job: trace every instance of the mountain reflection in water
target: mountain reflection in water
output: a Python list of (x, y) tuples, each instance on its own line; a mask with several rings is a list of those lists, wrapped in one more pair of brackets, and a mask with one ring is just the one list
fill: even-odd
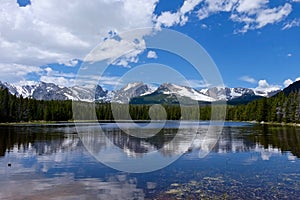
[[(226, 193), (233, 199), (256, 198), (284, 198), (291, 194), (300, 196), (300, 178), (298, 157), (300, 157), (300, 127), (288, 127), (276, 126), (226, 123), (220, 138), (207, 157), (200, 159), (199, 155), (203, 147), (204, 136), (209, 126), (201, 124), (199, 129), (195, 129), (191, 123), (179, 130), (177, 125), (169, 124), (156, 135), (148, 138), (137, 138), (127, 134), (131, 132), (135, 135), (142, 130), (128, 128), (126, 133), (114, 125), (110, 124), (103, 124), (104, 134), (95, 141), (95, 150), (102, 152), (109, 153), (113, 147), (117, 147), (125, 156), (143, 160), (147, 153), (156, 151), (161, 160), (183, 154), (179, 159), (166, 168), (150, 173), (134, 174), (121, 172), (108, 167), (98, 162), (85, 148), (82, 141), (88, 138), (79, 138), (74, 125), (70, 124), (45, 126), (0, 126), (0, 199), (154, 199), (167, 199), (182, 198), (182, 194), (192, 199), (197, 197), (199, 190), (204, 198), (216, 197), (216, 199), (223, 199)], [(80, 128), (92, 133), (97, 125), (91, 124), (87, 125), (83, 124)], [(194, 134), (196, 130), (196, 136), (191, 145), (189, 142), (190, 136)], [(171, 142), (179, 132), (179, 138), (176, 142)], [(152, 133), (152, 129), (144, 130), (143, 134)], [(94, 141), (92, 136), (88, 141)], [(86, 134), (87, 137), (92, 135)]]
[[(287, 127), (269, 126), (266, 125), (262, 126), (231, 127), (225, 126), (221, 135), (220, 135), (217, 143), (211, 152), (220, 153), (260, 151), (274, 151), (286, 152), (290, 151), (295, 156), (300, 157), (300, 137), (299, 130), (295, 127)], [(38, 127), (30, 126), (26, 127), (12, 126), (3, 126), (0, 130), (0, 157), (16, 149), (23, 152), (29, 151), (38, 155), (48, 154), (67, 151), (71, 151), (82, 145), (78, 136), (77, 136), (75, 127), (71, 125), (62, 127), (42, 126)], [(179, 154), (194, 149), (199, 149), (199, 145), (203, 140), (203, 135), (207, 130), (206, 125), (197, 130), (190, 128), (181, 129), (182, 140), (178, 140), (171, 145), (167, 145), (178, 133), (178, 128), (170, 128), (164, 129), (154, 136), (149, 138), (140, 138), (134, 137), (125, 133), (120, 129), (116, 128), (111, 128), (103, 129), (106, 137), (115, 145), (124, 150), (127, 155), (132, 157), (137, 156), (141, 156), (145, 153), (158, 150), (164, 156), (170, 156)], [(185, 135), (189, 135), (191, 131), (198, 131), (193, 143), (191, 146), (186, 140)], [(109, 148), (107, 144), (98, 140), (99, 150)], [(144, 135), (147, 131), (151, 132), (151, 128), (143, 132)], [(127, 129), (134, 132), (139, 131), (134, 129)]]

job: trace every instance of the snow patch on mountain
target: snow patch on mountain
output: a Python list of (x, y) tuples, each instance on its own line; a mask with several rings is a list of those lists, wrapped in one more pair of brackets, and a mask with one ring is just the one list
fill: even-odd
[(147, 94), (151, 94), (153, 91), (150, 87), (142, 82), (137, 82), (133, 83), (129, 83), (124, 87), (118, 90), (114, 91), (113, 90), (110, 94), (111, 98), (111, 102), (122, 103), (129, 103), (132, 98), (142, 96)]
[(57, 85), (53, 83), (49, 83), (41, 82), (34, 85), (24, 85), (22, 86), (18, 84), (14, 85), (15, 84), (4, 83), (0, 82), (0, 87), (8, 89), (10, 93), (19, 97), (21, 96), (25, 98), (31, 98), (39, 100), (70, 100), (83, 101), (92, 102), (96, 100), (102, 99), (108, 92), (104, 90), (99, 86), (89, 86), (91, 85), (85, 86), (63, 87)]
[(4, 83), (0, 81), (0, 87), (8, 89), (10, 93), (19, 97), (22, 95), (25, 98), (32, 98), (40, 100), (69, 100), (91, 102), (97, 101), (98, 102), (106, 102), (129, 103), (132, 98), (144, 96), (154, 93), (161, 93), (167, 95), (173, 95), (183, 97), (187, 97), (193, 100), (206, 102), (223, 101), (229, 101), (241, 97), (248, 96), (258, 96), (269, 97), (275, 95), (280, 91), (278, 87), (267, 85), (262, 82), (259, 87), (254, 89), (244, 88), (215, 87), (203, 89), (199, 91), (192, 88), (169, 83), (165, 83), (159, 86), (148, 85), (141, 82), (137, 82), (129, 83), (119, 90), (111, 91), (103, 90), (101, 86), (97, 85), (89, 85), (66, 87), (62, 87), (52, 83), (39, 82), (39, 83), (29, 81), (27, 85)]
[(135, 82), (133, 83), (129, 83), (121, 90), (126, 91), (139, 86), (143, 84), (144, 83), (139, 82)]
[(169, 83), (164, 83), (166, 84), (163, 84), (158, 88), (156, 92), (166, 94), (166, 95), (173, 94), (178, 95), (184, 97), (188, 97), (193, 100), (199, 101), (212, 102), (217, 100), (204, 94), (192, 88), (184, 86), (181, 86)]
[(199, 90), (203, 93), (209, 96), (218, 100), (223, 100), (227, 101), (231, 100), (244, 96), (256, 96), (269, 97), (274, 95), (278, 93), (280, 90), (277, 89), (279, 88), (270, 88), (267, 90), (262, 90), (259, 88), (255, 89), (243, 88), (239, 87), (239, 88), (217, 87), (211, 87), (213, 88)]

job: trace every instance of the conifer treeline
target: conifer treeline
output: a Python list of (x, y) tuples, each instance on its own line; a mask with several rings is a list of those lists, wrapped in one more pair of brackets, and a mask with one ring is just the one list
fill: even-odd
[(18, 98), (14, 95), (11, 95), (7, 89), (0, 89), (0, 122), (19, 122), (24, 121), (24, 122), (40, 120), (51, 121), (64, 121), (72, 119), (72, 101), (42, 101), (33, 99), (23, 98), (22, 96)]
[[(46, 101), (17, 97), (15, 95), (11, 95), (7, 89), (0, 89), (0, 122), (42, 121), (67, 121), (73, 119), (72, 105), (72, 101)], [(287, 97), (282, 91), (275, 97), (269, 98), (265, 98), (251, 102), (246, 105), (232, 106), (227, 106), (226, 120), (245, 121), (250, 121), (281, 122), (300, 123), (300, 91), (290, 93)], [(106, 104), (80, 103), (76, 119), (88, 120), (93, 118), (87, 111), (92, 106), (95, 110), (98, 120), (113, 120), (115, 119), (124, 120), (128, 119), (127, 113), (129, 109), (130, 117), (134, 120), (150, 120), (149, 111), (150, 105), (130, 105), (129, 107), (119, 104), (113, 104), (113, 113), (111, 104)], [(211, 116), (211, 106), (201, 106), (200, 109), (192, 107), (186, 106), (181, 107), (177, 105), (164, 105), (166, 113), (160, 110), (153, 110), (155, 119), (164, 119), (165, 113), (168, 120), (176, 120), (180, 119), (191, 120), (209, 120)]]
[(300, 123), (300, 91), (290, 92), (287, 97), (283, 92), (278, 93), (275, 97), (268, 98), (264, 98), (251, 102), (246, 105), (232, 106), (228, 107), (227, 112), (227, 120), (242, 121), (275, 122), (296, 123)]

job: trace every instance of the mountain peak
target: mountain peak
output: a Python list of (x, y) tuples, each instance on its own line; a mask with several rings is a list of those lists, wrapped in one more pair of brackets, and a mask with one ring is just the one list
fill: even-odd
[[(149, 99), (166, 98), (165, 100), (156, 102), (168, 102), (168, 98), (173, 100), (170, 102), (176, 102), (176, 98), (184, 99), (188, 102), (193, 101), (205, 102), (224, 101), (239, 103), (240, 101), (245, 103), (262, 97), (269, 97), (275, 95), (279, 91), (274, 91), (258, 90), (240, 87), (236, 88), (220, 87), (214, 87), (200, 90), (200, 91), (190, 87), (178, 85), (173, 83), (163, 83), (158, 88), (154, 89), (150, 87), (142, 82), (135, 82), (129, 83), (120, 89), (113, 91), (104, 90), (100, 85), (89, 85), (66, 87), (62, 87), (52, 83), (41, 82), (33, 84), (22, 85), (20, 84), (11, 84), (4, 82), (0, 82), (0, 88), (7, 88), (11, 94), (15, 94), (18, 96), (28, 97), (40, 100), (70, 100), (91, 102), (95, 101), (106, 102), (129, 103), (132, 99), (141, 97), (146, 99), (152, 97)], [(284, 93), (291, 93), (289, 92), (300, 88), (300, 81), (298, 81), (286, 88)], [(139, 103), (144, 101), (137, 100)], [(155, 102), (151, 100), (150, 102)]]
[(199, 101), (212, 102), (217, 100), (200, 92), (192, 88), (186, 86), (182, 86), (170, 83), (165, 83), (161, 85), (155, 92), (167, 95), (174, 94), (172, 95), (177, 95), (183, 97), (187, 97), (193, 100)]
[(131, 82), (133, 83), (128, 83), (127, 85), (120, 89), (121, 90), (125, 91), (138, 87), (142, 86), (145, 84), (142, 82)]
[(146, 94), (151, 93), (153, 92), (151, 88), (147, 87), (149, 86), (147, 85), (142, 82), (135, 82), (133, 83), (129, 83), (124, 87), (118, 90), (112, 92), (111, 96), (112, 96), (111, 100), (112, 102), (123, 103), (129, 103), (132, 98), (145, 95)]

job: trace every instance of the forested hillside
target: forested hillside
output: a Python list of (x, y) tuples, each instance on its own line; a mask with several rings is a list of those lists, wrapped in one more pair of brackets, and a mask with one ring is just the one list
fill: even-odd
[(0, 89), (0, 122), (13, 122), (42, 120), (49, 121), (63, 121), (67, 120), (72, 119), (72, 101), (41, 101), (33, 99), (23, 98), (22, 96), (19, 98), (14, 95), (11, 95), (8, 91), (8, 89)]
[[(0, 122), (13, 122), (44, 121), (67, 121), (73, 119), (72, 105), (72, 101), (60, 101), (56, 100), (48, 101), (38, 100), (19, 97), (18, 99), (15, 95), (10, 94), (7, 89), (0, 89)], [(109, 120), (113, 121), (114, 119), (123, 120), (129, 119), (123, 113), (129, 112), (127, 106), (122, 104), (114, 104), (114, 116), (111, 107), (113, 105), (106, 103), (107, 104), (96, 103), (96, 104), (84, 102), (79, 102), (77, 109), (77, 115), (76, 119), (85, 120), (89, 120), (94, 119), (93, 116), (89, 116), (91, 113), (86, 112), (92, 105), (95, 109), (98, 120)], [(202, 112), (192, 107), (186, 106), (182, 108), (177, 105), (164, 105), (168, 120), (179, 120), (182, 116), (181, 111), (185, 112), (184, 116), (186, 120), (192, 119), (195, 120), (199, 119), (204, 120), (208, 120), (210, 115), (210, 107), (202, 107)], [(149, 120), (149, 111), (150, 105), (129, 105), (129, 111), (130, 115), (133, 120)], [(155, 114), (155, 119), (165, 119), (163, 114), (159, 109)], [(201, 113), (201, 118), (199, 118), (199, 113)]]
[[(300, 123), (300, 80), (291, 85), (275, 96), (270, 98), (264, 98), (250, 102), (246, 105), (231, 106), (227, 106), (226, 120), (243, 121), (255, 121), (296, 123)], [(20, 97), (20, 98), (10, 94), (7, 89), (0, 89), (0, 122), (42, 121), (65, 121), (73, 119), (72, 106), (72, 101), (47, 101), (24, 98)], [(200, 105), (200, 110), (190, 106), (169, 105), (164, 105), (168, 120), (176, 120), (180, 119), (189, 120), (209, 120), (211, 115), (211, 109), (210, 105)], [(128, 108), (124, 105), (120, 104), (114, 104), (114, 116), (111, 110), (111, 104), (89, 103), (80, 102), (79, 111), (79, 119), (86, 120), (93, 119), (93, 117), (88, 117), (89, 113), (86, 113), (87, 107), (94, 106), (98, 120), (112, 120), (116, 119), (120, 120), (129, 118), (123, 117), (123, 113), (126, 113)], [(129, 112), (132, 119), (137, 120), (149, 120), (149, 109), (151, 105), (129, 105)], [(158, 109), (155, 113), (155, 119), (164, 119), (164, 114)]]
[(275, 122), (298, 123), (300, 122), (300, 81), (297, 81), (286, 88), (275, 96), (270, 98), (263, 98), (259, 100), (253, 101), (246, 105), (238, 106), (232, 106), (228, 107), (227, 112), (227, 120), (250, 121), (256, 121)]

